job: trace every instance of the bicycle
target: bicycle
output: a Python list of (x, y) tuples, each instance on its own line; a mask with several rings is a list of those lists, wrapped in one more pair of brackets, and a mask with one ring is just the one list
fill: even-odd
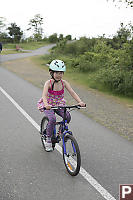
[[(53, 133), (52, 134), (52, 138), (51, 138), (53, 150), (54, 150), (56, 143), (60, 143), (58, 142), (62, 141), (62, 150), (64, 163), (66, 168), (68, 172), (71, 176), (75, 176), (79, 173), (81, 164), (81, 157), (79, 147), (77, 142), (72, 133), (72, 131), (69, 131), (68, 126), (66, 119), (66, 113), (67, 109), (73, 109), (78, 108), (76, 109), (84, 108), (78, 105), (74, 105), (72, 106), (63, 106), (51, 107), (51, 109), (64, 109), (64, 117), (62, 121), (60, 121), (56, 122)], [(41, 125), (40, 129), (41, 139), (44, 149), (45, 149), (44, 139), (45, 141), (46, 139), (46, 127), (49, 120), (48, 119), (46, 116), (44, 116), (41, 121)], [(58, 128), (58, 132), (57, 130), (57, 126), (59, 126)]]

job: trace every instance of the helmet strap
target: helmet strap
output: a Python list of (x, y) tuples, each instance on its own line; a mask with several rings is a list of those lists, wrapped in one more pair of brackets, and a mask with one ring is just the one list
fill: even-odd
[(61, 80), (58, 81), (52, 77), (52, 78), (54, 81), (52, 85), (52, 91), (54, 88), (54, 84), (59, 82)]
[(52, 85), (52, 91), (54, 87), (54, 84), (59, 82), (61, 80), (56, 80), (54, 77), (54, 72), (52, 71), (50, 71), (50, 74), (52, 78), (54, 81)]
[(56, 80), (53, 76), (52, 79), (55, 80), (53, 81), (57, 83), (61, 80)]

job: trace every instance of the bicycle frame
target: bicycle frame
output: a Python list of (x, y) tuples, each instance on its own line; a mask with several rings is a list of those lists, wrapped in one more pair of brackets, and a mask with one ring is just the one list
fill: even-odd
[[(64, 109), (64, 117), (62, 121), (58, 122), (56, 122), (53, 133), (54, 138), (56, 138), (57, 133), (56, 132), (56, 125), (61, 125), (61, 133), (59, 133), (60, 136), (63, 142), (63, 144), (64, 152), (66, 153), (65, 143), (64, 138), (66, 134), (68, 134), (72, 135), (72, 132), (68, 130), (68, 127), (66, 117), (66, 113), (67, 109), (75, 108), (79, 109), (82, 107), (78, 105), (74, 105), (72, 106), (56, 106), (58, 107), (54, 106), (50, 108), (54, 110), (59, 109)], [(75, 153), (76, 151), (73, 143), (72, 146)], [(53, 142), (53, 144), (57, 143), (57, 141), (55, 142)], [(44, 110), (46, 109), (45, 107)], [(85, 106), (86, 108), (86, 105)]]
[[(70, 130), (69, 132), (68, 125), (66, 125), (67, 122), (68, 121), (63, 119), (63, 121), (57, 122), (56, 123), (54, 129), (54, 135), (56, 138), (56, 125), (61, 125), (61, 133), (59, 133), (61, 136), (63, 144), (64, 153), (66, 154), (66, 149), (65, 142), (64, 138), (66, 134), (68, 134), (72, 135), (72, 133)], [(73, 142), (72, 145), (73, 148), (75, 154), (76, 152)]]

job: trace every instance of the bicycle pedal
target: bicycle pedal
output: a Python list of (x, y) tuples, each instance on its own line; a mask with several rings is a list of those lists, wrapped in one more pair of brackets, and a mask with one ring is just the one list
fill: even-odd
[(55, 143), (52, 143), (52, 147), (54, 150), (55, 146)]
[(56, 143), (59, 143), (61, 140), (60, 136), (57, 136), (56, 139)]

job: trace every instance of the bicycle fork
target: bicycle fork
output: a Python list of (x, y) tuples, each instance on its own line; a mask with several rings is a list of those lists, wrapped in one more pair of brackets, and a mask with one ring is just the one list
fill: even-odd
[[(64, 155), (65, 153), (67, 156), (68, 152), (66, 152), (66, 148), (65, 141), (66, 143), (65, 138), (65, 136), (67, 133), (71, 135), (72, 135), (72, 132), (70, 131), (68, 131), (64, 133), (62, 138), (63, 144)], [(74, 153), (75, 154), (76, 154), (76, 150), (73, 142), (71, 141), (72, 146)]]

